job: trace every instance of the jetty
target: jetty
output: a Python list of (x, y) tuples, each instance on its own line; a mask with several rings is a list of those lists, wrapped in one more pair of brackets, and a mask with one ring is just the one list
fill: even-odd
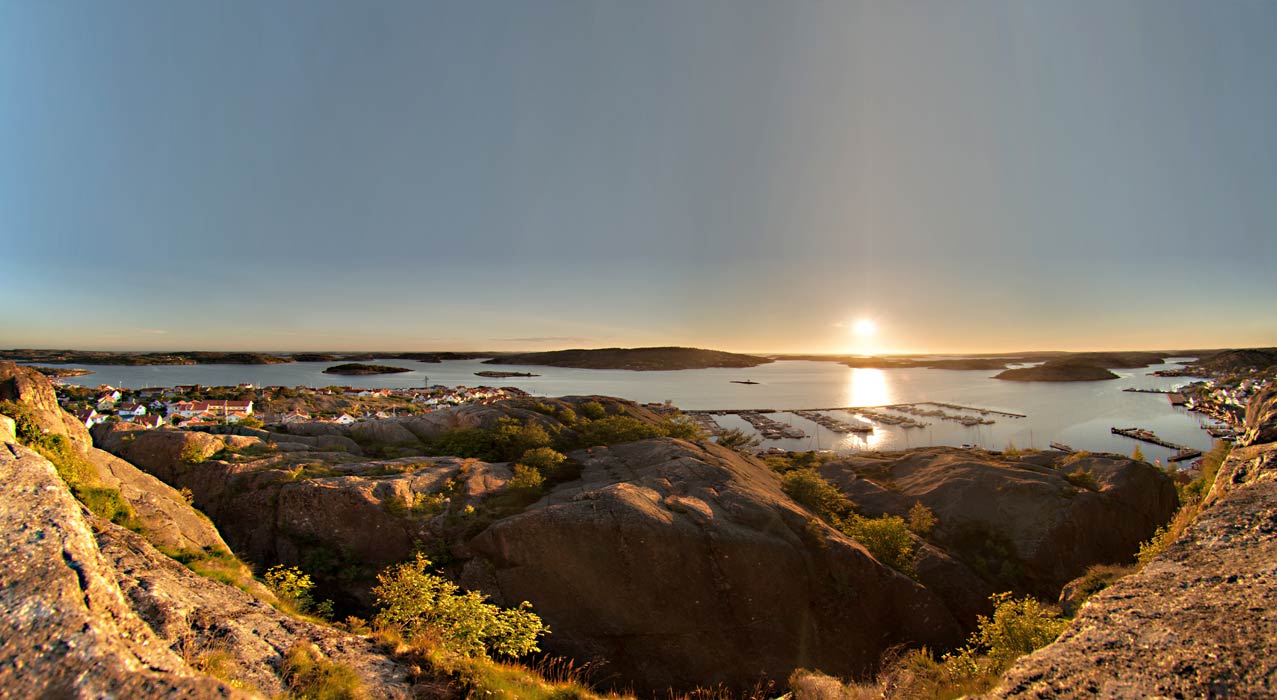
[(1076, 452), (1075, 449), (1065, 444), (1057, 442), (1052, 442), (1048, 444), (1051, 449), (1071, 454)]
[(1123, 392), (1136, 393), (1163, 394), (1169, 394), (1173, 392), (1167, 390), (1157, 389), (1139, 388), (1130, 387), (1122, 389)]
[[(975, 407), (964, 406), (955, 404), (938, 402), (919, 402), (919, 405), (928, 404), (942, 408), (947, 408), (955, 410), (961, 410), (974, 412), (983, 415), (995, 415), (1012, 418), (1023, 418), (1027, 417), (1025, 414)], [(914, 404), (897, 404), (900, 406), (906, 406)]]
[(1138, 428), (1122, 428), (1112, 427), (1111, 432), (1122, 436), (1176, 450), (1177, 454), (1168, 459), (1172, 462), (1176, 462), (1201, 456), (1201, 451), (1187, 446), (1168, 441), (1159, 437), (1150, 430)]
[(700, 427), (712, 435), (722, 432), (722, 427), (716, 422), (711, 414), (707, 413), (694, 413), (690, 414)]

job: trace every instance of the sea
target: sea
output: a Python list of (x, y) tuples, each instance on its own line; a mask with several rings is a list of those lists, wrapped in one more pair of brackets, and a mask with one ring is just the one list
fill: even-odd
[[(711, 369), (643, 372), (483, 364), (479, 359), (425, 363), (407, 360), (379, 360), (375, 362), (409, 368), (411, 372), (366, 376), (342, 376), (322, 373), (336, 361), (258, 365), (72, 366), (92, 370), (93, 374), (64, 379), (68, 383), (92, 387), (104, 384), (132, 388), (197, 384), (219, 386), (240, 384), (324, 387), (330, 385), (397, 388), (437, 386), (513, 386), (537, 396), (604, 395), (644, 402), (669, 402), (684, 410), (772, 409), (772, 419), (800, 428), (807, 437), (763, 441), (763, 446), (794, 450), (831, 450), (842, 453), (869, 450), (895, 450), (928, 445), (976, 445), (987, 449), (1044, 448), (1054, 441), (1080, 450), (1131, 454), (1138, 445), (1147, 459), (1165, 464), (1175, 451), (1110, 433), (1112, 427), (1145, 427), (1168, 441), (1207, 451), (1213, 442), (1203, 427), (1211, 420), (1171, 405), (1165, 394), (1125, 392), (1126, 388), (1172, 390), (1194, 380), (1153, 376), (1154, 371), (1179, 367), (1192, 358), (1172, 358), (1165, 363), (1137, 369), (1115, 370), (1120, 379), (1090, 382), (1016, 382), (993, 379), (996, 370), (854, 369), (834, 362), (780, 361), (746, 369)], [(840, 434), (786, 411), (817, 408), (844, 422), (863, 420), (845, 408), (936, 402), (1022, 415), (1018, 417), (990, 414), (993, 425), (968, 426), (934, 417), (917, 417), (926, 427), (906, 428), (875, 423), (872, 434)], [(723, 427), (756, 432), (745, 420), (733, 414), (713, 417)], [(481, 378), (474, 373), (482, 371), (534, 372), (535, 377)], [(942, 408), (946, 413), (977, 416), (976, 412)]]

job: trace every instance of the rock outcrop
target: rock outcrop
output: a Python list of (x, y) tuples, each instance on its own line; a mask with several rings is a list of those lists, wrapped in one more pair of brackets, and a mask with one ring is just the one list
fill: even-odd
[(784, 679), (795, 668), (805, 665), (852, 676), (872, 671), (883, 651), (896, 644), (923, 644), (944, 648), (961, 640), (962, 629), (937, 596), (908, 577), (876, 561), (863, 547), (824, 525), (782, 493), (775, 475), (759, 461), (714, 445), (695, 444), (666, 438), (621, 444), (576, 455), (582, 465), (581, 479), (560, 485), (520, 514), (495, 522), (470, 542), (474, 554), (461, 581), (509, 604), (529, 599), (554, 629), (544, 647), (579, 660), (603, 660), (602, 680), (644, 691), (724, 684), (740, 688), (761, 677)]
[(11, 361), (0, 361), (0, 401), (10, 401), (24, 406), (37, 427), (46, 434), (66, 436), (77, 449), (84, 451), (91, 447), (93, 443), (88, 431), (83, 424), (61, 409), (51, 383), (46, 376), (31, 368), (19, 365)]
[(988, 698), (1257, 698), (1277, 695), (1277, 659), (1272, 654), (1277, 624), (1277, 443), (1267, 439), (1277, 428), (1277, 398), (1271, 390), (1251, 399), (1246, 434), (1256, 440), (1234, 449), (1221, 468), (1200, 513), (1179, 538), (1143, 568), (1090, 598), (1068, 630), (1054, 643), (1018, 661)]
[(134, 511), (152, 543), (172, 551), (198, 551), (206, 548), (229, 551), (212, 523), (190, 507), (183, 495), (156, 477), (105, 451), (94, 448), (91, 436), (82, 423), (60, 408), (52, 385), (46, 377), (32, 369), (9, 362), (0, 362), (0, 397), (17, 405), (24, 418), (45, 435), (65, 437), (72, 450), (80, 454), (93, 472), (89, 476), (95, 485), (117, 490)]
[[(190, 551), (225, 552), (219, 533), (174, 491), (120, 459), (101, 453), (102, 483), (118, 488), (147, 523), (146, 538), (96, 517), (77, 502), (51, 463), (34, 451), (17, 444), (11, 421), (0, 421), (0, 537), (0, 698), (276, 698), (288, 689), (281, 671), (281, 656), (296, 644), (313, 645), (325, 658), (353, 669), (372, 698), (409, 698), (413, 692), (409, 669), (378, 650), (371, 640), (289, 617), (258, 596), (198, 575), (156, 550), (151, 541)], [(201, 672), (215, 657), (218, 677)]]
[[(891, 514), (907, 517), (909, 508), (919, 502), (933, 511), (940, 521), (931, 538), (985, 579), (982, 595), (1011, 588), (1053, 599), (1067, 582), (1078, 576), (1091, 564), (1130, 562), (1141, 544), (1170, 519), (1179, 504), (1172, 480), (1152, 465), (1113, 455), (1064, 455), (1058, 452), (1030, 453), (1017, 457), (949, 448), (925, 448), (906, 452), (855, 456), (821, 466), (822, 475), (841, 489), (867, 515)], [(1070, 475), (1089, 472), (1094, 482), (1084, 481)]]
[(16, 698), (50, 697), (233, 698), (248, 696), (191, 668), (134, 613), (116, 582), (115, 572), (99, 550), (89, 522), (92, 518), (71, 496), (50, 463), (35, 453), (8, 441), (0, 445), (0, 524), (0, 696)]

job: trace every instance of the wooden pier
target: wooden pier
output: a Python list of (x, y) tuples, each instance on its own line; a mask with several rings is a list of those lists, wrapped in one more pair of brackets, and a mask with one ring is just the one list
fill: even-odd
[(1159, 437), (1151, 431), (1139, 428), (1122, 428), (1112, 427), (1111, 432), (1125, 437), (1176, 450), (1177, 454), (1169, 459), (1172, 463), (1200, 456), (1202, 452), (1193, 448), (1168, 441)]

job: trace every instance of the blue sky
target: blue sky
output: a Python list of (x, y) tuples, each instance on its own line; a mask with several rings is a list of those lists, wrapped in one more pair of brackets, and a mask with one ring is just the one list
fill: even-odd
[[(0, 0), (0, 297), (0, 347), (324, 349), (499, 349), (678, 344), (746, 351), (1003, 351), (1032, 349), (1277, 345), (1277, 275), (1272, 274), (1277, 216), (1277, 2), (783, 2), (742, 0), (682, 2), (89, 2)], [(876, 320), (878, 336), (858, 340), (847, 331), (857, 317)]]

